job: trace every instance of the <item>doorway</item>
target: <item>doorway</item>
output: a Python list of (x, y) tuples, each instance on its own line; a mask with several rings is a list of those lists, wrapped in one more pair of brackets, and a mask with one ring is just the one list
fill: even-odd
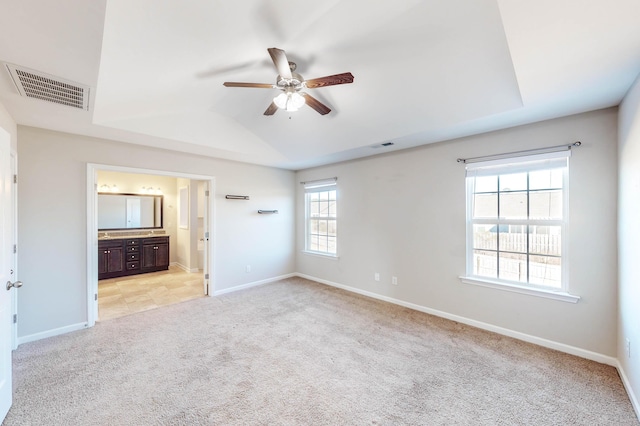
[[(214, 200), (208, 195), (214, 192), (215, 180), (213, 176), (195, 175), (163, 171), (94, 164), (87, 164), (87, 193), (88, 283), (89, 307), (88, 311), (89, 326), (94, 325), (96, 320), (111, 318), (170, 304), (213, 293), (213, 257), (214, 245), (211, 236), (214, 226)], [(160, 229), (139, 230), (140, 235), (167, 236), (170, 242), (169, 249), (171, 259), (168, 270), (117, 277), (98, 280), (98, 233), (104, 240), (104, 232), (98, 230), (98, 191), (108, 191), (131, 194), (161, 194), (164, 199), (162, 210), (164, 219)], [(183, 203), (178, 196), (181, 187), (189, 188), (189, 202), (187, 226), (182, 229), (179, 225), (180, 207)], [(119, 233), (126, 235), (130, 230), (108, 231), (108, 239), (117, 238)], [(111, 306), (112, 310), (108, 311), (104, 302), (109, 300), (118, 302)], [(122, 293), (126, 293), (126, 305)], [(99, 313), (102, 307), (104, 315)]]

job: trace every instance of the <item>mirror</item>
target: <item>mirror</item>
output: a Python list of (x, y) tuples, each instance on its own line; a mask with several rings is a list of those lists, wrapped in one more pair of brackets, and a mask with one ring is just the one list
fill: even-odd
[(163, 227), (163, 195), (157, 195), (129, 194), (113, 193), (100, 193), (98, 196), (98, 230), (147, 229)]

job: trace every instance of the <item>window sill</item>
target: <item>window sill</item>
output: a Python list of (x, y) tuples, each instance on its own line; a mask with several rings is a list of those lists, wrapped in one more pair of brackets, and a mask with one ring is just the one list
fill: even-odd
[(573, 295), (565, 292), (540, 289), (521, 286), (514, 284), (504, 283), (476, 277), (466, 277), (460, 277), (461, 281), (466, 284), (476, 285), (523, 294), (552, 299), (572, 303), (576, 303), (580, 300), (580, 296)]
[(310, 251), (304, 250), (302, 250), (302, 253), (306, 255), (323, 258), (331, 260), (339, 260), (339, 257), (336, 255)]

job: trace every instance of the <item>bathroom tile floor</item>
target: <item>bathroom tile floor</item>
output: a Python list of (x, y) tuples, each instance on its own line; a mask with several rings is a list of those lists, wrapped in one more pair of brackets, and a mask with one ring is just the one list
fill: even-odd
[(101, 280), (98, 283), (98, 311), (99, 320), (105, 320), (119, 317), (204, 296), (203, 273), (190, 273), (176, 267), (170, 267), (168, 271), (163, 271), (145, 274)]

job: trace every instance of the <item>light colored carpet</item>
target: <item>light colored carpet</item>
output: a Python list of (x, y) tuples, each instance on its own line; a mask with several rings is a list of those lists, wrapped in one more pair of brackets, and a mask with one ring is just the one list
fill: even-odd
[(401, 425), (635, 425), (639, 424), (617, 373), (614, 368), (305, 280), (294, 278), (214, 298), (204, 298), (99, 323), (94, 328), (22, 345), (14, 353), (14, 404), (2, 425)]

